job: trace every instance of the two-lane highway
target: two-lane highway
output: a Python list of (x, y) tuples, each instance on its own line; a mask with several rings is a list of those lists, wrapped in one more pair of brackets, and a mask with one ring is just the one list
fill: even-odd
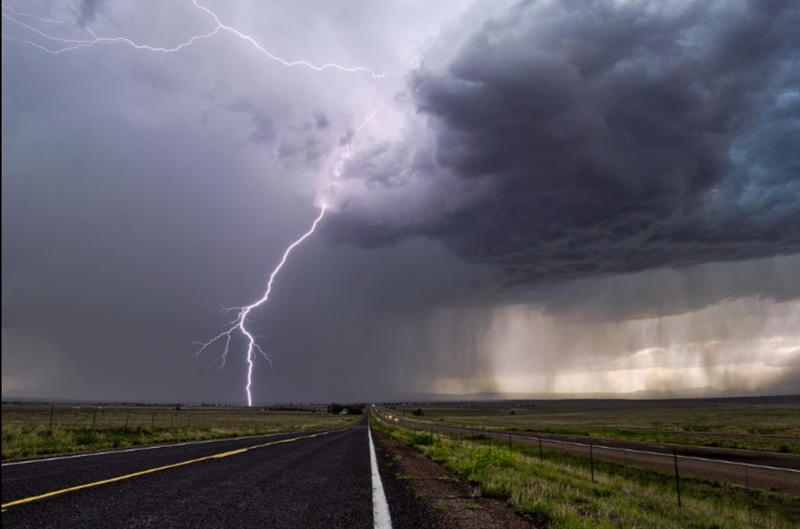
[(373, 482), (368, 431), (365, 419), (359, 426), (345, 430), (312, 434), (291, 434), (105, 453), (4, 464), (2, 470), (2, 527), (13, 528), (113, 527), (118, 528), (162, 527), (185, 528), (276, 527), (373, 528)]

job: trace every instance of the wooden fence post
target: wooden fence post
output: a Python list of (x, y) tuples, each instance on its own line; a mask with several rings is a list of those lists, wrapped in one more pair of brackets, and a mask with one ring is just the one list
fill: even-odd
[(674, 448), (673, 452), (676, 486), (676, 490), (678, 506), (681, 507), (682, 505), (681, 499), (680, 478), (678, 468), (677, 452)]

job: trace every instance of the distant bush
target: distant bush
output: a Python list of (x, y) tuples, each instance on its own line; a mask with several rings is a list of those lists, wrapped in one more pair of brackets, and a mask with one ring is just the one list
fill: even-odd
[(343, 405), (335, 403), (334, 403), (327, 405), (327, 412), (331, 414), (340, 414), (344, 411), (345, 407)]
[(424, 446), (432, 445), (434, 441), (433, 437), (431, 434), (423, 432), (413, 432), (410, 435), (409, 441), (413, 444), (411, 445)]
[(331, 414), (335, 414), (358, 415), (362, 415), (366, 406), (365, 404), (359, 404), (343, 405), (336, 403), (332, 403), (327, 406), (327, 412)]

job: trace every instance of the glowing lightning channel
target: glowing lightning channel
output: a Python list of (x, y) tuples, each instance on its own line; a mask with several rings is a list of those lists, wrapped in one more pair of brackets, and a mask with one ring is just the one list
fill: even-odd
[(187, 40), (173, 47), (152, 46), (138, 43), (126, 37), (98, 37), (91, 28), (85, 28), (90, 39), (68, 39), (52, 35), (20, 20), (21, 17), (30, 17), (42, 23), (64, 24), (64, 21), (41, 18), (27, 13), (21, 13), (6, 5), (2, 5), (2, 17), (10, 22), (31, 32), (52, 43), (50, 47), (25, 39), (11, 36), (3, 32), (2, 37), (7, 40), (34, 47), (49, 54), (56, 55), (98, 45), (123, 44), (138, 50), (163, 53), (176, 53), (194, 44), (195, 42), (213, 37), (224, 30), (252, 45), (256, 50), (270, 59), (288, 67), (301, 66), (320, 72), (329, 69), (333, 69), (349, 73), (368, 73), (372, 78), (381, 79), (385, 76), (369, 68), (361, 66), (349, 67), (332, 62), (320, 65), (316, 65), (306, 60), (287, 60), (271, 53), (252, 37), (230, 26), (224, 24), (215, 13), (195, 0), (191, 0), (194, 7), (210, 16), (216, 25), (206, 33), (192, 36)]
[(248, 406), (252, 406), (252, 399), (251, 390), (255, 351), (259, 351), (269, 362), (269, 357), (257, 344), (253, 335), (245, 326), (248, 316), (252, 310), (267, 302), (269, 298), (274, 280), (286, 262), (291, 251), (313, 234), (317, 226), (324, 216), (327, 207), (322, 204), (320, 212), (309, 230), (291, 244), (285, 251), (282, 258), (269, 277), (266, 289), (262, 297), (250, 305), (228, 310), (239, 310), (238, 315), (229, 328), (206, 342), (200, 343), (201, 347), (193, 356), (198, 356), (208, 347), (224, 338), (225, 346), (221, 356), (223, 363), (228, 353), (232, 335), (238, 330), (245, 336), (248, 341), (247, 355), (246, 357), (248, 365), (246, 390)]
[[(225, 344), (222, 353), (218, 358), (220, 362), (220, 368), (224, 367), (230, 347), (232, 336), (238, 330), (247, 340), (248, 344), (246, 358), (248, 366), (247, 375), (247, 381), (245, 389), (247, 396), (248, 406), (252, 406), (252, 377), (255, 352), (259, 353), (271, 364), (271, 359), (256, 342), (255, 338), (246, 327), (247, 318), (251, 311), (268, 301), (275, 278), (286, 262), (291, 251), (315, 232), (317, 226), (324, 216), (328, 206), (323, 202), (318, 216), (314, 221), (310, 229), (288, 247), (285, 251), (282, 258), (269, 277), (266, 290), (261, 298), (252, 304), (242, 307), (224, 308), (224, 312), (239, 312), (228, 328), (206, 342), (196, 342), (200, 347), (191, 357), (196, 358), (215, 343), (224, 340)], [(341, 150), (339, 160), (334, 164), (333, 173), (336, 177), (341, 176), (344, 166), (352, 155), (352, 137), (356, 135), (373, 120), (384, 105), (380, 105), (371, 112), (352, 133), (351, 140), (347, 142)]]
[[(320, 72), (331, 69), (349, 73), (366, 73), (375, 79), (382, 79), (384, 75), (364, 66), (347, 67), (333, 62), (317, 65), (305, 60), (287, 60), (271, 53), (252, 37), (222, 22), (218, 15), (195, 0), (190, 0), (193, 6), (210, 17), (215, 25), (210, 31), (192, 36), (187, 40), (171, 47), (155, 46), (138, 43), (126, 37), (100, 37), (89, 27), (84, 29), (90, 38), (62, 38), (34, 26), (32, 20), (44, 25), (75, 26), (68, 21), (49, 19), (18, 11), (2, 3), (2, 18), (12, 24), (40, 37), (42, 43), (2, 33), (2, 38), (19, 44), (33, 47), (48, 54), (57, 55), (101, 45), (125, 45), (137, 50), (163, 54), (179, 52), (199, 41), (211, 38), (224, 31), (230, 33), (249, 44), (266, 57), (288, 67), (303, 67)], [(248, 406), (252, 406), (252, 379), (255, 352), (259, 353), (271, 364), (271, 359), (257, 343), (255, 337), (246, 327), (247, 319), (252, 310), (268, 301), (274, 280), (286, 262), (292, 250), (313, 234), (325, 214), (327, 207), (323, 201), (319, 214), (308, 231), (290, 245), (285, 251), (281, 260), (270, 275), (263, 296), (252, 304), (241, 307), (225, 308), (224, 312), (237, 312), (236, 318), (230, 321), (227, 329), (206, 342), (196, 342), (201, 347), (191, 356), (195, 358), (217, 342), (224, 341), (223, 351), (219, 357), (220, 368), (224, 367), (233, 335), (238, 332), (244, 336), (248, 343), (246, 360), (248, 365), (246, 390)], [(340, 177), (353, 152), (350, 139), (341, 150), (332, 171), (334, 177)], [(357, 135), (377, 114), (383, 105), (372, 111), (355, 130), (351, 137)]]

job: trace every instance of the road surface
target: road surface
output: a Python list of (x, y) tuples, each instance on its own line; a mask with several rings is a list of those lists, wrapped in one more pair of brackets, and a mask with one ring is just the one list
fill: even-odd
[(307, 528), (371, 528), (375, 527), (370, 443), (366, 421), (350, 429), (311, 434), (288, 434), (105, 453), (40, 459), (33, 462), (7, 462), (2, 467), (2, 528), (80, 528), (101, 527), (128, 528)]

